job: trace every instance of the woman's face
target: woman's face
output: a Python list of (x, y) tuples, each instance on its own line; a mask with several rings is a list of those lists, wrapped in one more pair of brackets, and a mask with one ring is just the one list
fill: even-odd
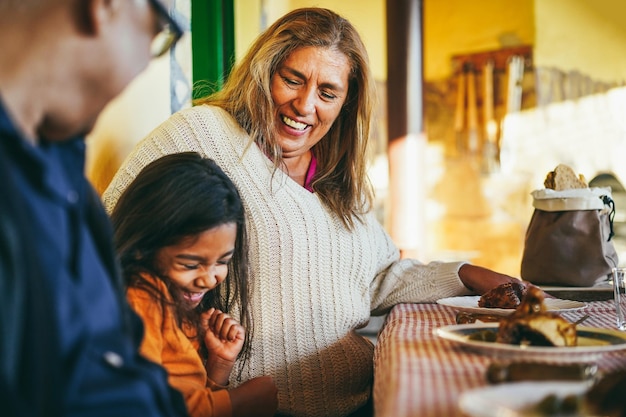
[(350, 67), (348, 59), (344, 54), (333, 49), (318, 47), (303, 47), (292, 52), (273, 75), (271, 82), (271, 95), (276, 108), (276, 139), (286, 158), (299, 156), (309, 151), (328, 131), (338, 116), (347, 97)]
[(160, 249), (157, 253), (156, 259), (159, 272), (170, 280), (180, 292), (183, 299), (187, 302), (190, 309), (195, 308), (207, 292), (215, 288), (226, 279), (228, 272), (228, 265), (234, 253), (237, 230), (237, 225), (233, 223), (229, 223), (210, 229), (198, 235), (183, 239), (180, 243)]

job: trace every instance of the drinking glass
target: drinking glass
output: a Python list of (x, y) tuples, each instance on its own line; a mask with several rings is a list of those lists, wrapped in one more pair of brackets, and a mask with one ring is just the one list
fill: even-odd
[(613, 286), (614, 292), (614, 298), (617, 320), (617, 328), (621, 330), (626, 330), (626, 301), (625, 284), (626, 268), (613, 268), (612, 271)]

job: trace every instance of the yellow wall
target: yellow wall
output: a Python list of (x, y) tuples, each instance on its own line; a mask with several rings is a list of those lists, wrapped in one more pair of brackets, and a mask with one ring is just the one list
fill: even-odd
[[(499, 48), (515, 42), (534, 45), (535, 64), (539, 66), (552, 66), (564, 70), (577, 70), (598, 80), (619, 81), (626, 79), (626, 30), (620, 21), (626, 16), (626, 0), (424, 0), (424, 73), (427, 80), (447, 78), (451, 73), (450, 59), (453, 55)], [(89, 141), (88, 175), (95, 182), (107, 181), (137, 141), (169, 116), (169, 70), (166, 59), (155, 62), (116, 100), (107, 107)], [(390, 0), (235, 0), (236, 52), (238, 59), (262, 29), (264, 16), (265, 27), (290, 9), (307, 6), (319, 6), (333, 9), (350, 20), (361, 34), (368, 50), (375, 78), (383, 83), (386, 79), (386, 5)], [(97, 184), (98, 189), (107, 184)], [(190, 42), (187, 34), (184, 42)]]
[(609, 82), (626, 80), (626, 28), (613, 19), (612, 14), (623, 20), (626, 15), (626, 2), (620, 0), (537, 0), (535, 7), (536, 35), (535, 62), (537, 66), (557, 68), (564, 71), (576, 70), (597, 80)]
[(107, 105), (99, 117), (95, 128), (87, 138), (87, 151), (86, 174), (98, 192), (103, 192), (124, 159), (137, 143), (159, 124), (170, 116), (169, 57), (165, 56), (151, 62), (147, 70), (138, 77), (115, 99)]
[(385, 0), (283, 0), (268, 0), (263, 2), (265, 7), (261, 7), (260, 2), (251, 0), (235, 0), (236, 53), (237, 59), (241, 58), (260, 31), (264, 29), (261, 24), (261, 14), (265, 13), (266, 26), (270, 25), (279, 17), (291, 10), (303, 7), (322, 7), (330, 9), (347, 18), (358, 29), (368, 51), (374, 77), (378, 80), (386, 80), (386, 15), (385, 10), (386, 4)]
[(608, 82), (620, 82), (626, 80), (626, 27), (623, 22), (626, 15), (626, 0), (517, 0), (513, 1), (491, 0), (424, 0), (425, 76), (427, 80), (443, 79), (451, 74), (450, 58), (455, 54), (477, 52), (517, 43), (534, 45), (534, 65), (538, 67), (552, 67), (565, 71), (576, 70), (596, 80)]
[(355, 27), (361, 36), (368, 52), (371, 66), (374, 77), (378, 80), (385, 80), (387, 72), (386, 63), (387, 48), (386, 47), (386, 0), (319, 0), (315, 1), (299, 0), (291, 0), (292, 8), (311, 6), (316, 6), (328, 8), (347, 18)]
[(424, 0), (424, 59), (425, 63), (424, 76), (427, 80), (436, 80), (446, 78), (452, 74), (451, 59), (452, 55), (484, 51), (519, 44), (533, 44), (535, 32), (533, 14), (534, 0), (517, 0), (513, 1), (493, 0)]
[[(518, 44), (534, 45), (534, 61), (537, 66), (555, 67), (565, 71), (577, 70), (598, 80), (613, 81), (626, 79), (626, 28), (616, 20), (611, 20), (611, 13), (617, 16), (626, 15), (626, 0), (518, 0), (512, 1), (492, 0), (424, 0), (424, 75), (427, 80), (443, 79), (451, 75), (451, 57), (456, 54), (478, 52)], [(241, 57), (258, 33), (263, 29), (261, 14), (265, 12), (265, 24), (269, 25), (287, 11), (300, 7), (318, 6), (332, 9), (348, 18), (361, 33), (369, 53), (374, 74), (377, 80), (386, 80), (386, 2), (390, 0), (268, 0), (264, 2), (249, 0), (235, 0), (237, 58)]]
[(234, 3), (235, 25), (235, 48), (236, 60), (239, 61), (245, 53), (248, 47), (262, 30), (261, 25), (261, 2), (257, 1), (235, 0)]
[[(595, 78), (611, 81), (623, 78), (626, 65), (626, 31), (616, 23), (607, 20), (606, 11), (619, 6), (622, 0), (517, 0), (513, 2), (498, 0), (424, 0), (424, 75), (427, 80), (438, 80), (451, 75), (451, 57), (456, 54), (478, 52), (518, 44), (534, 44), (535, 64), (541, 66), (552, 66), (565, 70), (576, 69)], [(329, 8), (347, 17), (361, 33), (369, 53), (374, 74), (377, 80), (386, 80), (386, 0), (268, 0), (264, 2), (249, 0), (235, 0), (237, 58), (241, 57), (253, 40), (262, 29), (262, 12), (267, 26), (287, 11), (300, 7), (316, 6)]]

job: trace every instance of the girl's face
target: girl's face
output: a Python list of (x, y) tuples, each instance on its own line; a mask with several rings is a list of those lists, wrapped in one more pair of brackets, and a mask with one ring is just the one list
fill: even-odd
[(276, 108), (277, 141), (282, 149), (284, 158), (300, 156), (309, 150), (324, 137), (338, 116), (347, 97), (349, 81), (350, 63), (344, 54), (334, 49), (318, 47), (305, 47), (296, 50), (289, 55), (273, 76), (271, 82), (271, 95)]
[(227, 223), (201, 233), (196, 236), (191, 236), (184, 239), (178, 244), (165, 247), (159, 250), (156, 257), (159, 272), (170, 280), (180, 292), (183, 299), (187, 302), (190, 309), (195, 308), (207, 292), (215, 288), (226, 279), (228, 272), (228, 265), (234, 254), (237, 231), (237, 225), (233, 223)]

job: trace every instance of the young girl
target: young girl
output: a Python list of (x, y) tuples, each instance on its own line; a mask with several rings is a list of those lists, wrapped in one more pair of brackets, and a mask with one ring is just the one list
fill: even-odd
[[(235, 186), (214, 162), (192, 152), (164, 156), (144, 168), (119, 199), (111, 215), (115, 231), (115, 239), (123, 270), (129, 303), (144, 321), (145, 333), (141, 348), (142, 355), (166, 367), (170, 384), (183, 393), (190, 416), (273, 416), (277, 406), (277, 393), (273, 380), (268, 377), (255, 378), (230, 390), (226, 389), (231, 371), (238, 356), (244, 363), (250, 354), (247, 270), (246, 244), (243, 206)], [(238, 321), (228, 315), (237, 305)]]

